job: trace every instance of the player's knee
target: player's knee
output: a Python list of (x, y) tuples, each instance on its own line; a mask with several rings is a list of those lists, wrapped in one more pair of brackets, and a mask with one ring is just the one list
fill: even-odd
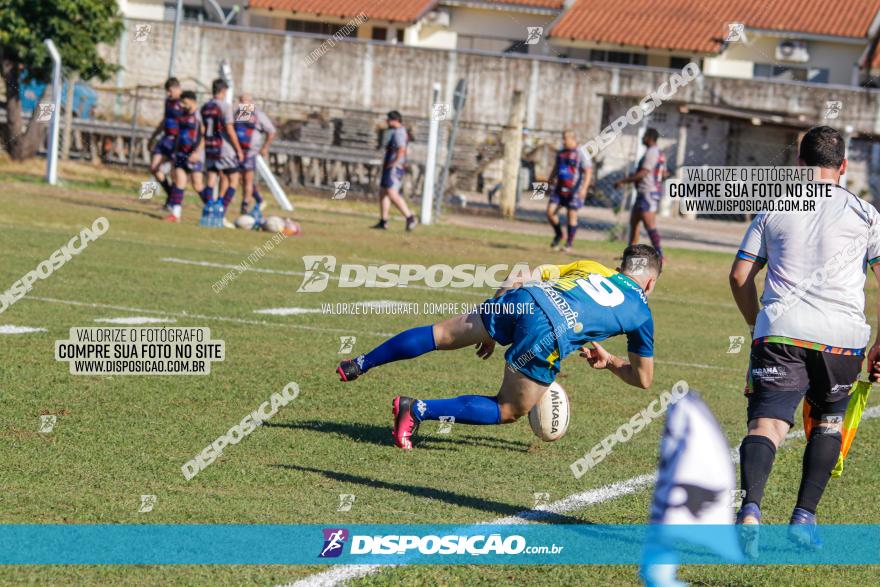
[(758, 418), (749, 422), (748, 431), (748, 435), (756, 435), (763, 436), (769, 439), (778, 447), (782, 444), (790, 427), (787, 422), (771, 418)]
[(842, 441), (842, 429), (844, 414), (826, 414), (821, 416), (816, 426), (811, 430), (810, 439), (820, 436), (827, 438), (835, 438)]
[(435, 346), (437, 349), (442, 350), (450, 345), (452, 338), (448, 328), (442, 323), (433, 324), (432, 330)]
[(513, 423), (526, 414), (528, 410), (525, 410), (520, 406), (514, 404), (502, 403), (499, 404), (500, 422), (504, 424), (509, 423)]
[(842, 443), (842, 435), (839, 429), (819, 425), (811, 431), (808, 441), (811, 441), (816, 438), (827, 438), (834, 439)]

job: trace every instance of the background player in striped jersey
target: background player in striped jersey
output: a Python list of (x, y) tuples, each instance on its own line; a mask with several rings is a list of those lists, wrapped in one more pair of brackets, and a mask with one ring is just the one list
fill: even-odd
[[(238, 141), (234, 125), (234, 116), (232, 108), (225, 100), (229, 85), (222, 79), (217, 78), (212, 83), (212, 98), (201, 107), (201, 115), (204, 125), (205, 160), (207, 174), (208, 202), (215, 197), (214, 189), (219, 176), (219, 188), (216, 193), (216, 197), (221, 198), (224, 213), (234, 198), (236, 188), (239, 178), (238, 169), (245, 156)], [(224, 218), (223, 222), (225, 226), (234, 227)]]
[(636, 172), (619, 180), (614, 185), (619, 188), (625, 184), (632, 183), (636, 185), (637, 196), (631, 212), (630, 221), (630, 244), (638, 244), (640, 236), (639, 225), (643, 223), (653, 246), (663, 257), (660, 235), (656, 223), (656, 215), (662, 194), (662, 184), (667, 175), (665, 156), (657, 144), (659, 133), (655, 128), (647, 128), (643, 137), (643, 144), (646, 148), (645, 153), (640, 160)]
[(237, 137), (245, 156), (239, 169), (241, 174), (243, 194), (241, 213), (246, 214), (251, 197), (255, 198), (256, 206), (262, 210), (263, 206), (263, 200), (258, 191), (255, 180), (256, 156), (261, 155), (264, 159), (268, 157), (268, 151), (276, 133), (276, 129), (266, 114), (261, 110), (257, 108), (250, 94), (243, 94), (234, 125)]
[(150, 166), (150, 171), (162, 187), (166, 194), (166, 207), (170, 204), (172, 184), (162, 171), (162, 165), (172, 160), (178, 131), (177, 119), (183, 112), (181, 102), (181, 86), (177, 78), (171, 77), (165, 82), (166, 98), (164, 105), (163, 119), (159, 124), (151, 137), (151, 141), (161, 133), (161, 137), (153, 148)]
[[(614, 271), (594, 261), (580, 261), (560, 266), (542, 266), (541, 280), (532, 282), (519, 278), (512, 279), (473, 313), (460, 315), (435, 324), (410, 329), (393, 337), (366, 354), (342, 362), (336, 370), (342, 381), (352, 381), (373, 368), (397, 360), (414, 358), (433, 350), (452, 350), (476, 345), (478, 356), (485, 359), (492, 355), (496, 343), (509, 347), (505, 354), (506, 367), (499, 392), (495, 396), (465, 395), (448, 399), (420, 400), (404, 396), (395, 397), (392, 403), (394, 422), (392, 434), (397, 447), (412, 449), (411, 438), (421, 421), (454, 418), (453, 422), (476, 425), (494, 425), (513, 422), (528, 413), (559, 374), (561, 360), (576, 350), (596, 369), (607, 369), (630, 385), (646, 389), (652, 384), (654, 325), (647, 298), (653, 290), (661, 270), (660, 256), (651, 246), (637, 245), (625, 249), (620, 270)], [(611, 355), (598, 342), (622, 334), (626, 335), (629, 361)], [(583, 347), (590, 342), (594, 348)]]
[(182, 113), (177, 119), (178, 130), (172, 155), (173, 163), (173, 175), (174, 183), (169, 198), (170, 215), (166, 217), (166, 221), (180, 222), (182, 208), (188, 173), (192, 178), (193, 188), (197, 191), (204, 201), (206, 188), (203, 184), (203, 123), (198, 108), (196, 94), (191, 91), (186, 91), (181, 94)]
[(551, 247), (558, 247), (564, 235), (558, 218), (559, 208), (566, 208), (567, 226), (566, 243), (562, 251), (571, 252), (578, 224), (578, 210), (582, 207), (592, 175), (592, 162), (585, 149), (578, 148), (576, 134), (572, 131), (564, 131), (563, 136), (563, 147), (557, 152), (554, 167), (549, 178), (550, 188), (550, 195), (546, 212), (548, 220), (555, 232)]
[[(761, 213), (750, 223), (729, 276), (733, 296), (753, 336), (746, 393), (748, 432), (740, 447), (742, 488), (746, 493), (736, 521), (753, 526), (761, 521), (761, 502), (777, 449), (793, 424), (797, 405), (804, 399), (804, 420), (810, 424), (796, 504), (790, 519), (790, 535), (797, 541), (816, 548), (822, 544), (816, 529), (816, 510), (841, 449), (841, 426), (853, 385), (859, 376), (871, 329), (864, 317), (864, 286), (868, 264), (880, 283), (880, 216), (874, 207), (837, 185), (847, 166), (844, 138), (834, 129), (822, 125), (807, 132), (800, 143), (799, 164), (819, 168), (819, 179), (834, 183), (832, 198), (818, 202), (815, 212), (795, 214)], [(755, 279), (765, 265), (767, 270), (760, 309)], [(868, 355), (871, 365), (880, 355), (880, 333)], [(749, 531), (747, 549), (756, 549), (756, 533)]]

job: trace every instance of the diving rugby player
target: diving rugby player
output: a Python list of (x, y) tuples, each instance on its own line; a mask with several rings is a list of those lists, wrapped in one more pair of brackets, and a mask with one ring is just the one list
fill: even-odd
[[(506, 283), (475, 312), (454, 317), (435, 324), (410, 329), (393, 337), (366, 354), (342, 362), (336, 370), (342, 382), (352, 381), (375, 367), (398, 360), (414, 358), (434, 350), (452, 350), (475, 345), (477, 356), (488, 360), (497, 344), (509, 347), (505, 354), (506, 367), (500, 389), (495, 396), (465, 395), (447, 399), (422, 400), (404, 396), (396, 396), (391, 403), (394, 420), (392, 435), (396, 446), (408, 450), (412, 448), (412, 437), (421, 421), (447, 419), (459, 423), (477, 425), (494, 425), (513, 422), (529, 412), (559, 374), (561, 360), (577, 349), (594, 369), (607, 369), (630, 385), (647, 389), (653, 381), (653, 318), (646, 299), (653, 290), (661, 270), (661, 258), (655, 249), (646, 245), (635, 245), (625, 249), (620, 269), (614, 271), (596, 262), (584, 260), (561, 266), (541, 266), (541, 281), (529, 282), (515, 278)], [(610, 354), (598, 342), (622, 334), (626, 334), (629, 362)]]

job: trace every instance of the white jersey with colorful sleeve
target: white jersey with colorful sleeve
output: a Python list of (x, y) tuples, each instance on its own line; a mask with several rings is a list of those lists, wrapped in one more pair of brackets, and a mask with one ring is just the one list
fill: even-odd
[(737, 258), (767, 266), (762, 305), (755, 326), (754, 338), (844, 353), (861, 351), (869, 341), (871, 329), (864, 317), (866, 267), (880, 263), (880, 215), (874, 207), (839, 186), (834, 186), (832, 197), (819, 203), (813, 213), (763, 213), (756, 216), (745, 233)]

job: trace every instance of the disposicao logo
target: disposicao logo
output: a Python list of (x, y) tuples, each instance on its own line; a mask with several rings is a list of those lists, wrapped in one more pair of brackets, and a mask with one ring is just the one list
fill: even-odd
[(340, 556), (343, 551), (343, 547), (345, 542), (349, 536), (348, 530), (343, 528), (323, 528), (324, 541), (322, 550), (319, 555), (319, 558), (332, 558)]

